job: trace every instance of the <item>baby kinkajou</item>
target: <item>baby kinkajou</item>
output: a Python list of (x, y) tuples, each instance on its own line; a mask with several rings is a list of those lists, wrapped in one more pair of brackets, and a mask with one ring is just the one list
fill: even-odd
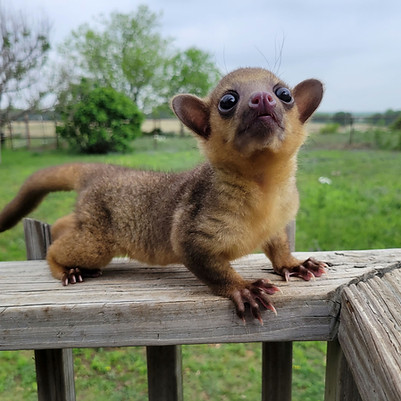
[(303, 125), (319, 105), (323, 94), (322, 82), (312, 79), (301, 82), (292, 90), (270, 71), (256, 68), (238, 69), (224, 77), (210, 95), (204, 99), (188, 94), (178, 95), (172, 99), (171, 105), (178, 118), (196, 134), (207, 161), (193, 170), (177, 174), (134, 170), (113, 165), (93, 164), (70, 164), (43, 169), (29, 177), (16, 196), (0, 214), (0, 232), (9, 229), (36, 207), (46, 194), (53, 191), (75, 190), (78, 194), (75, 212), (56, 221), (52, 228), (53, 242), (48, 251), (47, 259), (53, 276), (66, 285), (82, 281), (82, 277), (100, 275), (100, 269), (106, 266), (114, 256), (123, 255), (150, 264), (166, 265), (172, 263), (182, 263), (216, 294), (229, 298), (234, 302), (238, 316), (244, 320), (245, 304), (249, 305), (254, 317), (261, 321), (260, 304), (274, 311), (269, 297), (279, 289), (265, 279), (245, 280), (231, 267), (230, 262), (261, 247), (273, 264), (274, 271), (288, 279), (292, 275), (308, 280), (324, 273), (326, 264), (310, 259), (302, 261), (291, 256), (285, 227), (296, 215), (299, 203), (296, 185), (297, 153), (306, 136)]

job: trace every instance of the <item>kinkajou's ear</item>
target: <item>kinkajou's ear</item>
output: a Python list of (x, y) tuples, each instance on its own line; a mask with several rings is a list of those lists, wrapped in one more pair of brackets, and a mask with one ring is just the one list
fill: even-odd
[(174, 112), (184, 125), (200, 136), (206, 139), (210, 136), (209, 113), (209, 107), (202, 99), (190, 94), (182, 94), (174, 97), (171, 102), (171, 106)]
[(322, 99), (324, 90), (323, 85), (319, 80), (313, 79), (308, 79), (298, 84), (293, 90), (293, 94), (299, 113), (299, 118), (302, 123), (306, 122), (308, 119), (318, 107)]

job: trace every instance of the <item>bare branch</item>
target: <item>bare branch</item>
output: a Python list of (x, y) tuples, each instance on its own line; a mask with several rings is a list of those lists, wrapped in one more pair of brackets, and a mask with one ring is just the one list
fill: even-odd
[(47, 60), (47, 53), (50, 48), (49, 39), (50, 25), (47, 19), (44, 17), (36, 21), (26, 17), (23, 12), (18, 12), (6, 7), (0, 2), (0, 124), (5, 121), (5, 115), (7, 115), (12, 106), (17, 104), (19, 108), (30, 109), (34, 106), (37, 106), (43, 94), (43, 90), (40, 90), (38, 84), (38, 77), (42, 68)]

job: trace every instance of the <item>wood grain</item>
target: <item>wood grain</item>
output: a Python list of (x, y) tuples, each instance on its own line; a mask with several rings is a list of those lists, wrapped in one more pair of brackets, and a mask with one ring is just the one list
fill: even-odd
[(341, 315), (341, 324), (339, 332), (339, 340), (344, 353), (347, 359), (363, 400), (376, 400), (397, 401), (401, 400), (401, 310), (401, 269), (395, 269), (382, 275), (376, 275), (365, 281), (353, 284), (344, 289), (342, 296), (343, 304)]
[(267, 311), (263, 313), (264, 327), (248, 315), (246, 326), (238, 319), (229, 300), (215, 296), (183, 266), (151, 267), (127, 260), (115, 260), (106, 268), (102, 277), (97, 279), (88, 279), (83, 283), (64, 287), (51, 276), (45, 261), (9, 262), (0, 262), (0, 350), (114, 346), (159, 345), (236, 342), (314, 340), (331, 340), (336, 336), (339, 322), (341, 288), (352, 282), (358, 282), (400, 268), (401, 249), (383, 250), (307, 253), (297, 253), (296, 257), (305, 258), (312, 256), (332, 264), (327, 275), (309, 283), (296, 278), (287, 283), (272, 272), (271, 266), (264, 255), (254, 254), (235, 262), (234, 267), (246, 278), (268, 277), (283, 290), (272, 297), (279, 316)]

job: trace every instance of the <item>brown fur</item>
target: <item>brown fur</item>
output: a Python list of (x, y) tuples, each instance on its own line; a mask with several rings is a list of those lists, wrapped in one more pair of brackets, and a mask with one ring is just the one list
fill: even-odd
[[(272, 309), (268, 296), (276, 291), (276, 287), (264, 280), (246, 281), (230, 266), (230, 261), (249, 253), (259, 246), (263, 247), (276, 272), (285, 276), (294, 275), (307, 279), (324, 271), (324, 264), (310, 260), (303, 262), (296, 259), (290, 253), (284, 227), (296, 216), (299, 203), (295, 177), (297, 153), (306, 136), (303, 125), (320, 103), (323, 91), (321, 82), (307, 79), (293, 89), (294, 102), (287, 103), (280, 100), (275, 92), (278, 87), (288, 87), (271, 72), (261, 69), (240, 69), (224, 77), (208, 98), (201, 99), (191, 95), (178, 95), (172, 101), (172, 108), (183, 123), (196, 133), (207, 161), (193, 170), (179, 174), (138, 171), (117, 166), (92, 164), (72, 164), (44, 169), (32, 175), (23, 185), (15, 199), (8, 204), (0, 214), (0, 232), (9, 229), (34, 208), (49, 191), (77, 190), (78, 198), (74, 213), (58, 220), (52, 227), (53, 243), (49, 249), (47, 259), (53, 276), (66, 284), (80, 280), (82, 272), (104, 268), (115, 255), (125, 255), (149, 264), (182, 263), (217, 294), (231, 298), (235, 304), (239, 316), (244, 317), (245, 303), (250, 305), (254, 316), (261, 320), (257, 301)], [(267, 93), (273, 104), (270, 117), (262, 118), (250, 105), (250, 98), (257, 92)], [(228, 114), (219, 112), (220, 99), (227, 93), (236, 93), (239, 101)]]

